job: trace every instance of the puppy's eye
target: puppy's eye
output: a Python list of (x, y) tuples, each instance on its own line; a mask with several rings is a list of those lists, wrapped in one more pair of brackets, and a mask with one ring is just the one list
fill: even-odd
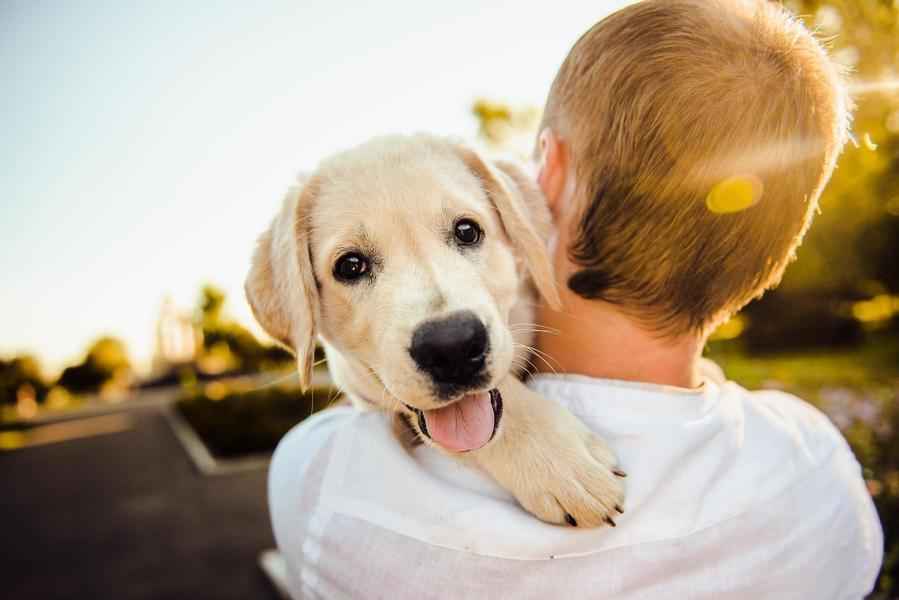
[(334, 268), (334, 276), (339, 280), (346, 282), (351, 282), (357, 279), (369, 271), (369, 262), (367, 258), (359, 253), (352, 252), (342, 255), (336, 262)]
[(464, 218), (457, 221), (454, 226), (454, 235), (457, 241), (460, 245), (471, 246), (480, 242), (483, 234), (482, 230), (476, 222), (470, 219)]

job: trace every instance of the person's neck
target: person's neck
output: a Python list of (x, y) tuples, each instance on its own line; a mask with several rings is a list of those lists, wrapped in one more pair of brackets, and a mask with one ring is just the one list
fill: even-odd
[(702, 381), (698, 365), (704, 344), (702, 336), (698, 334), (687, 334), (674, 338), (661, 337), (648, 331), (612, 305), (601, 301), (583, 299), (566, 289), (562, 291), (564, 310), (556, 311), (541, 304), (537, 313), (537, 323), (541, 332), (537, 334), (536, 346), (546, 359), (534, 361), (539, 371), (578, 374), (599, 378), (631, 381), (690, 388), (700, 387)]

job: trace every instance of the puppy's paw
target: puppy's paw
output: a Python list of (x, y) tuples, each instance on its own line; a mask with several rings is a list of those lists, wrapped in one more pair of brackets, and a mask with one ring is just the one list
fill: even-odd
[(625, 473), (618, 467), (617, 458), (605, 443), (561, 405), (541, 397), (513, 378), (509, 378), (500, 386), (505, 406), (503, 423), (493, 442), (484, 448), (471, 453), (478, 463), (515, 497), (524, 508), (542, 520), (554, 524), (584, 527), (614, 526), (616, 518), (623, 513)]
[[(615, 526), (615, 521), (623, 512), (625, 491), (624, 482), (625, 473), (617, 467), (617, 461), (605, 443), (581, 426), (582, 430), (577, 435), (571, 434), (569, 439), (549, 441), (543, 440), (548, 445), (546, 449), (533, 448), (528, 451), (535, 453), (530, 472), (522, 472), (519, 480), (511, 491), (523, 507), (540, 519), (553, 524), (590, 528), (604, 526)], [(551, 455), (544, 452), (552, 447)]]

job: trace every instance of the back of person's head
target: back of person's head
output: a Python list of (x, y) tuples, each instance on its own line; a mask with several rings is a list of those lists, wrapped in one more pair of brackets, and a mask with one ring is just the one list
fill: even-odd
[(577, 269), (567, 284), (579, 296), (615, 303), (650, 328), (665, 335), (707, 330), (778, 282), (817, 210), (817, 202), (847, 137), (850, 104), (839, 73), (814, 36), (777, 3), (763, 0), (646, 0), (621, 10), (598, 23), (578, 40), (558, 72), (547, 102), (543, 123), (568, 144), (577, 184), (570, 256)]

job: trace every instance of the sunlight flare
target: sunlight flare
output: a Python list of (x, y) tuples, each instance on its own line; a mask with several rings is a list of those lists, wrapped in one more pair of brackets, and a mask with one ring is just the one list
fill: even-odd
[(865, 133), (863, 137), (863, 143), (866, 148), (871, 151), (877, 151), (878, 146), (873, 140), (870, 133)]
[(899, 92), (899, 78), (885, 79), (877, 81), (860, 81), (849, 86), (850, 92), (854, 96), (876, 93), (892, 93)]
[(749, 208), (759, 201), (763, 193), (764, 187), (762, 181), (754, 175), (744, 175), (731, 177), (721, 181), (712, 187), (706, 199), (706, 205), (709, 211), (716, 214), (730, 214), (740, 212)]
[(738, 152), (729, 153), (711, 160), (705, 164), (699, 176), (702, 183), (707, 185), (734, 178), (734, 173), (751, 173), (750, 177), (758, 180), (767, 173), (781, 171), (789, 166), (821, 155), (825, 150), (825, 142), (816, 138), (798, 138), (783, 140), (776, 140), (750, 148), (743, 148)]

